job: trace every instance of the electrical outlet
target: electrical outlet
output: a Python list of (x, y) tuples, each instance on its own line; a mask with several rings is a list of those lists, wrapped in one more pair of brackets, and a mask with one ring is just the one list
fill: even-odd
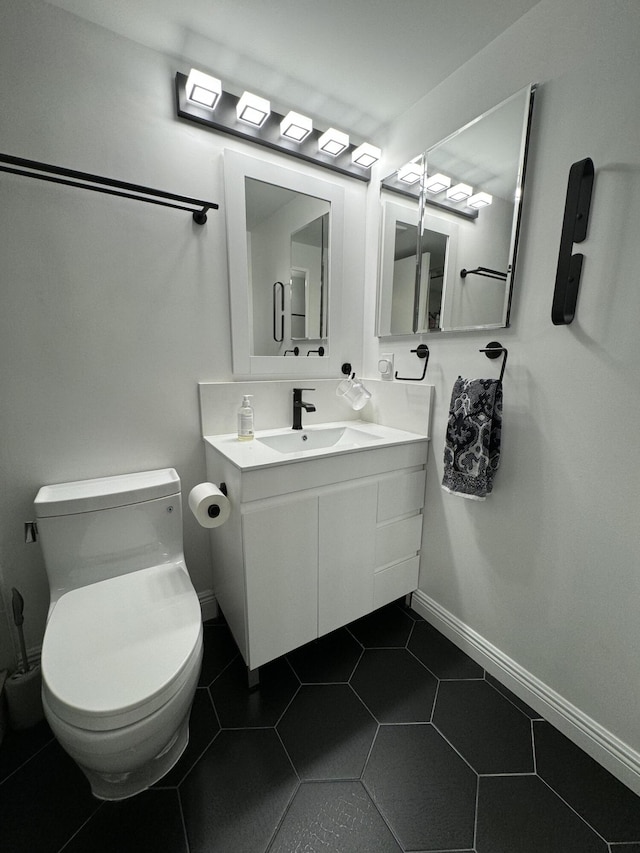
[(394, 353), (384, 353), (380, 355), (378, 363), (378, 369), (381, 375), (381, 378), (385, 380), (392, 380), (394, 373)]

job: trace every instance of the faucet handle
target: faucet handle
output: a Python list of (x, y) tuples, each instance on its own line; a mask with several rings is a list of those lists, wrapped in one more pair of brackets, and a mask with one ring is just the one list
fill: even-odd
[(293, 390), (294, 394), (295, 392), (310, 391), (314, 391), (317, 389), (313, 388), (294, 388)]

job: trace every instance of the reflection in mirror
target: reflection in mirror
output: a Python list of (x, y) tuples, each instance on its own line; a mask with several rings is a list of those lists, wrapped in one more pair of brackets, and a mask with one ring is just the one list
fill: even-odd
[[(382, 188), (412, 199), (417, 211), (421, 204), (426, 212), (421, 240), (423, 262), (432, 245), (432, 232), (442, 232), (442, 225), (427, 224), (426, 215), (443, 223), (457, 222), (456, 261), (451, 255), (451, 245), (446, 249), (445, 266), (450, 270), (445, 278), (438, 312), (434, 285), (434, 299), (428, 289), (428, 322), (423, 322), (419, 316), (423, 279), (414, 289), (414, 317), (409, 331), (394, 332), (395, 323), (385, 324), (383, 316), (379, 317), (378, 334), (406, 334), (437, 330), (456, 331), (498, 328), (508, 325), (514, 276), (529, 132), (535, 86), (529, 86), (424, 152), (425, 170), (421, 180), (412, 186), (403, 186), (396, 172), (382, 182)], [(381, 307), (386, 304), (385, 292), (395, 290), (394, 278), (382, 269), (379, 283)], [(431, 257), (428, 265), (432, 274), (437, 268)], [(460, 197), (457, 201), (453, 189), (458, 188)], [(401, 327), (408, 328), (406, 314)]]
[(249, 274), (253, 327), (252, 356), (283, 355), (293, 339), (315, 340), (323, 339), (328, 288), (327, 275), (328, 234), (330, 203), (324, 200), (251, 178), (245, 178), (246, 213), (246, 233), (249, 261)]
[(291, 264), (290, 279), (291, 295), (290, 299), (291, 339), (296, 340), (324, 340), (326, 325), (326, 305), (328, 289), (326, 278), (327, 268), (329, 213), (325, 213), (298, 230), (291, 236)]
[(379, 287), (379, 297), (377, 334), (381, 337), (417, 334), (440, 329), (444, 284), (455, 267), (457, 225), (428, 214), (423, 217), (424, 228), (420, 242), (421, 262), (418, 266), (418, 204), (407, 202), (401, 204), (386, 200), (383, 205), (383, 226), (380, 265), (380, 281), (389, 282), (391, 287)]

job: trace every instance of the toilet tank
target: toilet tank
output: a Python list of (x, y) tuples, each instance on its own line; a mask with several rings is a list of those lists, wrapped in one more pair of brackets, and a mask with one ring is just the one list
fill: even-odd
[(176, 471), (170, 468), (109, 477), (44, 486), (39, 491), (34, 502), (39, 538), (43, 553), (53, 603), (66, 591), (156, 565), (168, 563), (184, 563), (182, 535), (182, 515), (180, 481)]

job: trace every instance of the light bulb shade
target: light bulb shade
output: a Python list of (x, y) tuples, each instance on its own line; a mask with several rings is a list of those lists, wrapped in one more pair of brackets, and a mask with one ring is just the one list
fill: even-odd
[(294, 111), (290, 111), (280, 123), (280, 128), (281, 136), (297, 142), (302, 142), (311, 132), (313, 128), (312, 120), (309, 118)]
[(220, 80), (195, 69), (191, 69), (187, 79), (186, 88), (186, 93), (188, 100), (213, 110), (217, 104), (222, 92), (222, 85)]
[(446, 198), (450, 201), (457, 202), (464, 201), (472, 195), (473, 189), (471, 186), (464, 183), (459, 183), (454, 186), (449, 188), (446, 193)]
[(245, 91), (239, 100), (236, 107), (236, 115), (239, 120), (257, 127), (261, 127), (270, 114), (270, 102), (266, 99)]
[(441, 173), (437, 173), (427, 178), (424, 185), (427, 192), (434, 194), (439, 193), (447, 189), (451, 186), (451, 178)]
[(477, 209), (491, 205), (492, 201), (492, 195), (485, 192), (478, 192), (470, 197), (467, 203), (469, 207)]
[(318, 146), (320, 151), (335, 157), (348, 148), (349, 144), (349, 135), (333, 128), (329, 128), (326, 132), (321, 135), (318, 141)]
[(398, 170), (398, 180), (404, 183), (413, 184), (421, 178), (422, 174), (422, 168), (420, 164), (413, 162), (411, 162), (406, 164)]
[(352, 152), (352, 162), (357, 165), (361, 166), (365, 168), (369, 168), (381, 158), (381, 150), (378, 148), (368, 143), (363, 143)]

